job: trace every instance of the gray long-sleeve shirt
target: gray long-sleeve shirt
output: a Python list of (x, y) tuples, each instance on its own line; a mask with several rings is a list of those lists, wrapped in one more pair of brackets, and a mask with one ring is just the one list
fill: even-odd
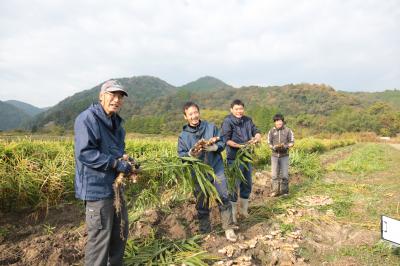
[[(290, 144), (294, 144), (294, 135), (291, 129), (284, 126), (283, 126), (279, 129), (275, 128), (275, 127), (271, 129), (268, 133), (268, 139), (267, 137), (268, 143), (269, 145), (272, 150), (272, 156), (279, 157), (289, 156), (288, 149), (288, 145)], [(283, 144), (285, 148), (281, 150), (274, 150), (273, 147), (280, 144)]]

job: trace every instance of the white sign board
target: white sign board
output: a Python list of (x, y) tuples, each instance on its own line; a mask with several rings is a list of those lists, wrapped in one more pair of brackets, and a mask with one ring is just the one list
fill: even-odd
[(400, 221), (386, 216), (381, 216), (381, 236), (383, 240), (389, 241), (397, 245), (400, 245)]

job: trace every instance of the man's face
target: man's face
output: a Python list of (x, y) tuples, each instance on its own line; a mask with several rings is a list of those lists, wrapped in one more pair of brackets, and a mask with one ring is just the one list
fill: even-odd
[(124, 94), (121, 92), (117, 91), (115, 92), (104, 92), (100, 94), (100, 102), (103, 108), (107, 115), (111, 115), (119, 111), (121, 108), (123, 104), (124, 98)]
[(283, 125), (283, 121), (281, 120), (277, 120), (273, 123), (275, 123), (275, 127), (278, 129), (282, 127)]
[(194, 106), (192, 106), (185, 110), (185, 112), (184, 117), (186, 121), (187, 121), (190, 126), (196, 126), (199, 124), (200, 120), (200, 113), (198, 109)]
[(237, 118), (239, 118), (243, 117), (244, 113), (244, 106), (240, 105), (235, 105), (230, 109), (232, 114)]

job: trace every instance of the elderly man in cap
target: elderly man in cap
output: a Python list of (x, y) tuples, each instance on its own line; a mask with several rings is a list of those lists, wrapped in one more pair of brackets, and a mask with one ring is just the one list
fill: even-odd
[(75, 139), (75, 160), (76, 164), (75, 177), (75, 192), (76, 198), (83, 200), (85, 204), (87, 230), (88, 236), (85, 254), (85, 265), (122, 265), (128, 230), (128, 223), (126, 223), (122, 230), (120, 224), (121, 220), (128, 221), (127, 212), (124, 201), (120, 212), (117, 216), (113, 203), (114, 196), (113, 183), (119, 172), (130, 174), (132, 165), (123, 160), (117, 160), (125, 154), (125, 132), (122, 126), (122, 118), (116, 113), (122, 108), (124, 97), (128, 96), (126, 90), (114, 80), (109, 80), (102, 85), (99, 96), (99, 103), (92, 104), (89, 108), (79, 114), (75, 121), (74, 127)]

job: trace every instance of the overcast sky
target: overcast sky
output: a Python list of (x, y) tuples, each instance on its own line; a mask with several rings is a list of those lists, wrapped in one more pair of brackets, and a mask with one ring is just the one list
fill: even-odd
[(167, 1), (139, 0), (114, 1), (98, 0), (59, 0), (0, 0), (0, 100), (16, 99), (41, 107), (50, 106), (79, 91), (91, 88), (107, 79), (143, 75), (156, 76), (177, 87), (206, 75), (214, 76), (234, 86), (253, 85), (279, 85), (304, 82), (329, 84), (338, 90), (359, 91), (377, 91), (400, 88), (400, 0), (275, 0), (239, 0), (233, 1), (171, 0)]

